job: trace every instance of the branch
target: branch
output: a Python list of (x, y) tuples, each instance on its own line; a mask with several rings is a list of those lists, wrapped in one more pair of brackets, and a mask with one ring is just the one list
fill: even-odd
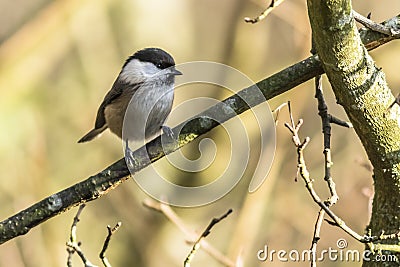
[[(372, 251), (383, 250), (395, 252), (400, 251), (400, 245), (391, 245), (376, 243), (372, 243), (375, 242), (385, 240), (398, 240), (400, 234), (399, 230), (393, 234), (385, 235), (382, 233), (378, 236), (372, 236), (371, 234), (363, 235), (359, 234), (348, 226), (347, 226), (345, 222), (330, 209), (331, 202), (327, 201), (322, 201), (318, 194), (313, 187), (314, 180), (312, 179), (307, 167), (304, 156), (304, 150), (310, 141), (310, 138), (308, 137), (301, 141), (298, 133), (303, 123), (303, 119), (299, 119), (297, 126), (294, 122), (289, 104), (288, 102), (290, 118), (291, 123), (284, 123), (285, 127), (292, 133), (292, 140), (297, 150), (297, 157), (298, 165), (297, 163), (298, 172), (305, 183), (307, 189), (313, 200), (320, 208), (320, 210), (314, 230), (314, 237), (311, 248), (312, 252), (316, 250), (316, 246), (319, 238), (320, 229), (325, 212), (333, 221), (328, 223), (339, 228), (358, 241), (367, 245), (370, 249)], [(312, 267), (316, 266), (316, 262), (315, 253), (312, 256)]]
[[(90, 262), (86, 257), (80, 247), (81, 242), (77, 240), (77, 225), (80, 220), (79, 218), (82, 211), (85, 207), (85, 204), (82, 204), (79, 208), (73, 220), (73, 223), (71, 227), (69, 240), (66, 245), (67, 245), (68, 258), (67, 259), (67, 267), (72, 267), (72, 255), (76, 252), (83, 262), (85, 267), (97, 267)], [(112, 235), (118, 230), (121, 225), (121, 222), (118, 222), (112, 229), (109, 225), (107, 226), (108, 234), (105, 240), (101, 251), (99, 257), (105, 267), (112, 267), (105, 255), (107, 249)]]
[[(347, 226), (344, 221), (337, 216), (334, 212), (330, 210), (329, 206), (323, 201), (321, 199), (315, 190), (313, 186), (314, 181), (310, 176), (304, 157), (304, 150), (310, 141), (310, 137), (306, 137), (303, 141), (301, 141), (298, 133), (304, 121), (300, 118), (296, 126), (291, 115), (290, 115), (291, 123), (285, 123), (285, 127), (291, 132), (292, 136), (292, 140), (297, 149), (297, 158), (298, 162), (297, 166), (298, 170), (297, 173), (299, 173), (301, 177), (304, 181), (307, 189), (316, 204), (330, 217), (334, 220), (334, 224), (342, 229), (351, 236), (357, 240), (361, 242), (366, 243), (370, 241), (370, 238), (367, 236), (362, 236), (357, 233)], [(290, 107), (289, 109), (289, 113), (291, 113)]]
[(67, 266), (70, 267), (72, 266), (72, 262), (71, 258), (74, 252), (76, 252), (81, 259), (84, 264), (85, 267), (98, 267), (94, 265), (86, 258), (86, 257), (80, 247), (81, 243), (81, 242), (77, 240), (77, 233), (76, 235), (77, 229), (77, 225), (80, 220), (79, 217), (82, 211), (85, 207), (85, 203), (79, 207), (79, 208), (73, 220), (73, 223), (71, 227), (70, 235), (70, 239), (67, 243), (67, 251), (68, 253)]
[[(336, 186), (331, 175), (331, 168), (333, 164), (331, 157), (331, 122), (348, 128), (352, 127), (351, 123), (346, 122), (339, 119), (331, 115), (328, 111), (328, 107), (325, 100), (323, 92), (322, 81), (322, 76), (318, 75), (315, 79), (315, 97), (318, 103), (318, 113), (321, 118), (321, 122), (324, 142), (324, 148), (323, 152), (324, 156), (324, 165), (325, 173), (324, 180), (326, 181), (331, 194), (328, 200), (325, 201), (325, 204), (329, 207), (333, 205), (337, 202), (339, 198), (336, 190)], [(321, 209), (320, 208), (314, 228), (314, 232), (311, 247), (311, 266), (316, 267), (317, 258), (316, 255), (317, 248), (317, 244), (320, 239), (320, 232), (322, 224), (324, 220), (325, 210)], [(311, 49), (314, 51), (316, 49)]]
[(372, 30), (385, 34), (389, 36), (400, 36), (400, 31), (396, 30), (393, 29), (385, 25), (378, 23), (375, 22), (366, 17), (365, 17), (353, 10), (353, 16), (356, 21), (360, 23), (364, 26)]
[(201, 246), (200, 242), (206, 237), (210, 234), (212, 228), (218, 223), (227, 217), (231, 212), (232, 214), (232, 209), (229, 209), (227, 212), (220, 217), (216, 218), (213, 218), (207, 227), (199, 237), (196, 241), (192, 248), (192, 249), (186, 258), (184, 262), (184, 267), (190, 267), (192, 259), (193, 259), (195, 254), (200, 247)]
[[(185, 125), (179, 135), (179, 142), (177, 146), (163, 151), (160, 136), (133, 153), (133, 157), (136, 159), (135, 164), (131, 170), (139, 171), (157, 160), (189, 143), (201, 135), (218, 126), (217, 122), (204, 123), (209, 113), (222, 122), (226, 121), (265, 101), (283, 93), (307, 81), (316, 76), (325, 73), (317, 56), (311, 56), (257, 83), (257, 87), (253, 86), (246, 88), (203, 112), (198, 117), (181, 124)], [(94, 200), (105, 194), (129, 178), (130, 174), (123, 157), (99, 173), (83, 181), (50, 196), (1, 222), (0, 223), (0, 244), (21, 235), (28, 233), (30, 229), (55, 216), (85, 202)], [(364, 30), (362, 34), (365, 38), (365, 44), (368, 49), (372, 49), (397, 38), (368, 30)], [(397, 21), (393, 25), (400, 30), (400, 18), (396, 17), (388, 21)], [(143, 153), (146, 153), (146, 147), (151, 161), (143, 160)], [(265, 98), (257, 97), (259, 87)], [(227, 105), (235, 112), (225, 113)], [(173, 129), (175, 134), (181, 127), (180, 125)]]
[[(391, 118), (385, 115), (389, 106), (394, 100), (393, 94), (387, 83), (384, 72), (378, 67), (363, 45), (360, 35), (355, 22), (350, 0), (335, 0), (329, 1), (307, 0), (309, 15), (313, 38), (318, 55), (323, 65), (337, 100), (343, 107), (364, 147), (369, 159), (374, 167), (374, 173), (373, 177), (375, 190), (372, 216), (368, 228), (371, 232), (370, 237), (378, 236), (382, 229), (392, 232), (398, 231), (400, 227), (400, 221), (396, 218), (400, 218), (400, 156), (400, 127), (398, 123), (399, 109), (395, 110), (396, 118)], [(374, 246), (378, 246), (383, 250), (400, 251), (398, 240), (385, 240), (377, 244), (367, 243)], [(393, 29), (391, 25), (398, 25), (394, 19), (383, 24), (389, 27), (387, 33), (376, 33), (385, 35), (389, 38), (396, 37), (398, 30)], [(364, 261), (364, 266), (376, 266), (373, 262)], [(398, 266), (398, 262), (394, 263), (386, 263), (387, 266)], [(363, 241), (368, 241), (368, 237), (364, 237)], [(368, 27), (375, 27), (371, 23)]]
[(325, 213), (326, 212), (322, 209), (321, 208), (318, 214), (316, 223), (315, 223), (313, 236), (311, 248), (311, 267), (316, 267), (317, 257), (316, 258), (317, 248), (317, 243), (319, 242), (320, 238), (320, 233), (322, 224), (324, 219)]
[(121, 222), (118, 222), (112, 229), (110, 225), (107, 225), (108, 234), (104, 242), (103, 247), (99, 255), (99, 257), (105, 267), (111, 267), (111, 265), (105, 255), (106, 250), (108, 249), (109, 243), (113, 234), (117, 231), (122, 224)]
[[(143, 203), (144, 206), (153, 210), (160, 212), (169, 220), (183, 232), (187, 237), (189, 242), (194, 244), (198, 243), (201, 247), (203, 251), (204, 251), (219, 262), (225, 266), (232, 267), (236, 267), (235, 263), (210, 244), (203, 238), (198, 239), (198, 234), (191, 231), (186, 227), (184, 223), (172, 209), (169, 205), (149, 199), (146, 199)], [(226, 214), (225, 218), (229, 214)]]
[(245, 22), (254, 24), (259, 22), (265, 19), (275, 8), (281, 4), (284, 0), (271, 0), (271, 2), (269, 6), (257, 17), (253, 18), (249, 18), (249, 17), (244, 18)]

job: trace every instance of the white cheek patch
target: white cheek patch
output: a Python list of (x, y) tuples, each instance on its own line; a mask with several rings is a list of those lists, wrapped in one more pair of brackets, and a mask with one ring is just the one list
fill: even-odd
[(121, 72), (120, 77), (125, 81), (131, 83), (139, 83), (143, 82), (147, 79), (152, 77), (160, 71), (155, 65), (149, 62), (142, 62), (136, 59), (133, 59), (125, 66)]

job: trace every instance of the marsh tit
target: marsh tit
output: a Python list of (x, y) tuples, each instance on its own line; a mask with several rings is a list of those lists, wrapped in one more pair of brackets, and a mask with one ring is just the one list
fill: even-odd
[(96, 118), (94, 128), (79, 140), (78, 143), (86, 142), (91, 140), (108, 128), (115, 134), (122, 139), (128, 144), (128, 141), (143, 141), (156, 135), (163, 129), (165, 131), (170, 128), (164, 127), (164, 123), (171, 111), (174, 97), (174, 84), (176, 75), (181, 75), (182, 73), (175, 69), (175, 63), (173, 57), (162, 49), (156, 48), (146, 48), (138, 51), (128, 58), (122, 68), (117, 78), (98, 109)]

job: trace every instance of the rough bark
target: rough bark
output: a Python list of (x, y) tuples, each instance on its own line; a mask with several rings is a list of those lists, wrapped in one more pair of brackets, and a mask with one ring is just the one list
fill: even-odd
[[(384, 72), (378, 68), (362, 43), (352, 15), (351, 0), (307, 0), (309, 16), (313, 33), (313, 38), (317, 52), (334, 91), (337, 100), (344, 108), (352, 124), (363, 145), (374, 168), (374, 180), (375, 192), (372, 217), (367, 230), (371, 230), (372, 235), (378, 235), (383, 231), (387, 233), (393, 233), (399, 231), (400, 227), (400, 140), (399, 109), (396, 105), (392, 111), (396, 116), (390, 116), (386, 110), (394, 99), (392, 94), (386, 82)], [(399, 266), (399, 262), (381, 262), (365, 261), (362, 266)], [(380, 241), (380, 242), (400, 245), (400, 240)], [(396, 255), (400, 260), (400, 254)]]

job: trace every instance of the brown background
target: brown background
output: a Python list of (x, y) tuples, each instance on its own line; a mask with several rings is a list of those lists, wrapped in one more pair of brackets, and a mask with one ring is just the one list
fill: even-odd
[[(230, 65), (257, 81), (309, 56), (310, 44), (310, 31), (305, 1), (287, 0), (265, 20), (256, 25), (246, 24), (242, 18), (257, 15), (266, 7), (265, 1), (192, 1), (161, 1), (61, 0), (57, 1), (35, 0), (4, 1), (0, 0), (0, 152), (0, 218), (5, 218), (55, 192), (72, 185), (101, 170), (123, 156), (120, 140), (108, 132), (99, 139), (84, 145), (75, 143), (92, 126), (97, 107), (118, 73), (126, 57), (140, 48), (151, 46), (161, 47), (173, 54), (177, 63), (199, 60), (215, 61)], [(288, 117), (283, 115), (277, 128), (277, 148), (273, 167), (267, 180), (255, 194), (247, 194), (247, 184), (251, 177), (257, 155), (253, 156), (244, 178), (232, 192), (219, 201), (203, 207), (190, 209), (175, 208), (190, 230), (202, 231), (212, 217), (220, 215), (231, 207), (235, 213), (214, 228), (207, 240), (231, 258), (243, 257), (246, 266), (282, 266), (281, 262), (258, 262), (256, 252), (267, 244), (270, 249), (303, 250), (310, 247), (314, 223), (318, 209), (306, 191), (302, 181), (295, 183), (296, 165), (296, 154), (289, 134), (282, 124)], [(89, 204), (82, 214), (77, 236), (83, 243), (82, 248), (91, 261), (101, 265), (97, 258), (106, 234), (106, 225), (122, 221), (123, 226), (115, 235), (107, 254), (113, 266), (180, 266), (191, 248), (185, 242), (186, 236), (161, 215), (142, 206), (141, 202), (147, 197), (133, 181), (128, 181), (101, 199)], [(362, 166), (369, 163), (354, 131), (334, 126), (332, 140), (333, 172), (340, 198), (334, 209), (356, 232), (363, 233), (369, 218), (369, 199), (372, 193), (371, 172)], [(66, 266), (66, 243), (75, 209), (54, 218), (34, 229), (25, 236), (10, 241), (0, 247), (0, 266)], [(321, 129), (313, 93), (313, 82), (308, 82), (268, 102), (272, 109), (291, 99), (296, 118), (302, 117), (305, 122), (300, 135), (312, 137), (305, 155), (308, 165), (321, 196), (328, 197), (328, 192), (323, 180), (323, 162)], [(399, 43), (393, 42), (371, 53), (378, 64), (385, 71), (390, 87), (395, 89), (400, 87), (398, 75)], [(399, 13), (400, 1), (358, 1), (353, 2), (355, 10), (362, 14), (372, 13), (372, 19), (382, 21)], [(363, 250), (363, 246), (354, 241), (337, 228), (324, 224), (319, 249), (337, 248), (336, 242), (340, 237), (347, 240), (349, 249)], [(326, 82), (325, 92), (330, 111), (336, 116), (346, 119), (344, 112), (337, 104)], [(196, 256), (192, 266), (222, 266), (201, 250)], [(210, 177), (205, 174), (175, 176), (172, 171), (170, 179), (206, 181)], [(188, 157), (198, 158), (197, 142), (183, 150)], [(360, 266), (357, 262), (341, 263), (325, 261), (318, 266)], [(221, 127), (207, 136), (217, 139), (225, 134)], [(206, 96), (222, 99), (220, 92), (208, 90)], [(289, 262), (283, 266), (309, 266), (303, 262)], [(219, 169), (223, 167), (217, 154), (213, 168)], [(224, 144), (216, 140), (220, 155), (224, 155)], [(177, 101), (188, 98), (182, 90), (178, 92)], [(76, 256), (73, 266), (82, 266)], [(250, 135), (257, 135), (257, 130), (249, 129)], [(240, 116), (244, 121), (249, 114), (244, 114)]]

